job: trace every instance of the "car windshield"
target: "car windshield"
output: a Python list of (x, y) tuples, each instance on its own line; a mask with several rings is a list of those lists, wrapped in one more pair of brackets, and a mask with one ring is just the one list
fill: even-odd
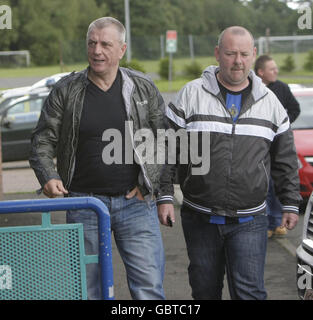
[(308, 129), (313, 128), (313, 94), (312, 96), (308, 95), (309, 96), (296, 96), (296, 98), (300, 105), (300, 110), (301, 110), (300, 114), (296, 120), (291, 124), (291, 128), (294, 129)]

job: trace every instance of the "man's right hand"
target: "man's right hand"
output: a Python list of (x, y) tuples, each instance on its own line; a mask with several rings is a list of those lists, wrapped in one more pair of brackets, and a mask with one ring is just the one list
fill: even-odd
[(175, 223), (175, 218), (174, 205), (172, 204), (161, 204), (157, 206), (158, 210), (158, 214), (159, 220), (161, 224), (166, 226), (170, 226), (168, 219), (170, 219), (172, 223)]
[(63, 196), (64, 194), (68, 194), (68, 191), (65, 189), (61, 180), (53, 179), (51, 179), (44, 185), (43, 192), (46, 196), (50, 198), (54, 198), (58, 196)]

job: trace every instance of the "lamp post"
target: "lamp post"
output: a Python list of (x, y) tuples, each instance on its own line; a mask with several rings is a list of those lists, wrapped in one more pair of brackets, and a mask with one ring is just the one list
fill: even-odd
[(126, 55), (127, 53), (126, 59), (127, 57), (127, 62), (130, 62), (131, 60), (131, 40), (130, 23), (129, 6), (129, 0), (124, 0), (125, 12), (125, 18), (126, 36), (127, 50)]

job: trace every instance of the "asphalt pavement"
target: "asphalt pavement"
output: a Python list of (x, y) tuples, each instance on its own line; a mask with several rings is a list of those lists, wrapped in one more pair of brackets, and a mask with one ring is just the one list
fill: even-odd
[[(303, 216), (301, 215), (300, 220), (296, 228), (288, 233), (285, 238), (277, 238), (269, 239), (266, 262), (265, 277), (265, 284), (268, 294), (268, 300), (298, 300), (296, 285), (296, 256), (295, 258), (296, 247), (300, 244), (302, 232)], [(172, 229), (161, 225), (166, 257), (166, 264), (164, 286), (167, 299), (172, 300), (187, 300), (192, 299), (187, 275), (188, 261), (185, 244), (180, 221), (180, 204), (182, 199), (180, 189), (176, 186), (175, 199), (176, 197), (176, 222)], [(3, 163), (3, 180), (4, 200), (44, 198), (43, 194), (38, 196), (35, 192), (39, 187), (39, 185), (32, 170), (28, 167), (28, 162)], [(124, 267), (116, 248), (114, 240), (112, 238), (112, 247), (114, 278), (114, 284), (115, 298), (122, 300), (131, 299), (128, 291), (126, 277)], [(5, 226), (18, 225), (41, 224), (40, 216), (37, 212), (36, 213), (20, 214), (0, 215), (0, 227)], [(65, 223), (65, 213), (52, 213), (52, 223)], [(227, 288), (227, 283), (225, 280), (225, 288), (223, 292), (223, 298), (228, 300), (229, 296)]]

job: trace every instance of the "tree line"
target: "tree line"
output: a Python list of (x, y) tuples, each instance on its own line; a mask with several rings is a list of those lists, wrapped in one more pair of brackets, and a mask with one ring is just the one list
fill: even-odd
[[(160, 0), (129, 0), (130, 5), (131, 37), (158, 36), (170, 29), (176, 29), (179, 35), (204, 35), (217, 37), (221, 30), (231, 25), (241, 25), (249, 29), (255, 37), (264, 36), (267, 28), (271, 35), (281, 35), (304, 34), (312, 30), (300, 30), (296, 24), (300, 14), (295, 10), (290, 9), (284, 0)], [(33, 64), (44, 65), (58, 63), (60, 56), (60, 51), (63, 43), (85, 40), (87, 27), (92, 20), (102, 16), (112, 16), (124, 23), (124, 0), (3, 0), (0, 5), (9, 5), (12, 10), (12, 30), (0, 30), (0, 51), (9, 50), (30, 50)]]

